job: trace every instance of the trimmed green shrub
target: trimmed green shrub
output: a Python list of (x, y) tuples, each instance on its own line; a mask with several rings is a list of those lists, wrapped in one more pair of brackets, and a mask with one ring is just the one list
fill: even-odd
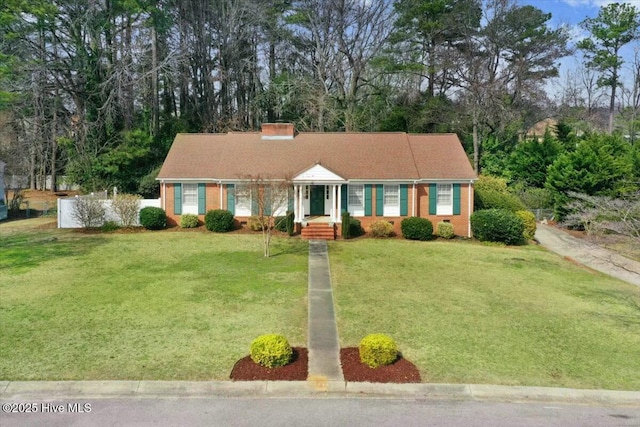
[(521, 220), (523, 224), (524, 228), (523, 235), (525, 239), (530, 240), (534, 238), (535, 234), (537, 228), (535, 215), (532, 212), (525, 210), (514, 212)]
[(278, 216), (274, 218), (274, 229), (281, 232), (287, 232), (287, 216)]
[(255, 363), (268, 368), (283, 366), (290, 362), (293, 354), (293, 350), (284, 336), (275, 334), (268, 334), (257, 337), (251, 344), (250, 349), (250, 357)]
[(509, 191), (505, 179), (485, 175), (481, 175), (474, 185), (474, 192), (475, 210), (496, 209), (506, 209), (513, 212), (527, 209), (522, 202), (517, 196)]
[(288, 211), (286, 217), (286, 231), (289, 236), (293, 236), (295, 233), (295, 213), (292, 211)]
[(372, 368), (391, 364), (396, 361), (398, 354), (398, 349), (394, 340), (390, 337), (384, 334), (371, 334), (366, 336), (360, 341), (359, 348), (359, 353), (361, 362)]
[(356, 237), (358, 237), (364, 234), (364, 230), (361, 224), (361, 221), (355, 218), (351, 217), (350, 216), (349, 225), (349, 234), (351, 238)]
[(341, 217), (342, 221), (341, 226), (341, 234), (344, 239), (349, 239), (351, 236), (351, 219), (350, 214), (348, 211), (344, 211), (346, 212), (343, 212)]
[(474, 235), (478, 240), (483, 241), (502, 242), (506, 244), (520, 244), (523, 240), (524, 225), (520, 218), (514, 213), (505, 209), (489, 209), (474, 212), (471, 216), (471, 227)]
[(433, 225), (430, 219), (418, 217), (410, 217), (402, 220), (401, 225), (401, 229), (404, 239), (427, 241), (433, 239)]
[(446, 222), (442, 221), (437, 224), (437, 235), (442, 238), (448, 239), (452, 239), (455, 236), (453, 224), (449, 223), (451, 222)]
[(206, 213), (205, 218), (205, 226), (209, 231), (220, 232), (227, 232), (233, 230), (234, 226), (234, 219), (233, 215), (230, 211), (226, 210), (217, 209), (215, 210), (210, 210)]
[(385, 238), (393, 236), (393, 226), (390, 222), (383, 220), (377, 220), (370, 225), (370, 231), (373, 237), (380, 238)]
[(157, 230), (164, 229), (167, 224), (167, 218), (166, 214), (164, 210), (158, 207), (146, 207), (141, 209), (139, 215), (139, 221), (142, 226), (147, 229), (152, 230)]
[(117, 230), (121, 228), (119, 224), (117, 222), (113, 221), (105, 221), (101, 228), (101, 231), (106, 232), (112, 232)]
[(180, 222), (180, 226), (183, 228), (194, 228), (198, 227), (199, 221), (198, 216), (194, 214), (183, 214), (181, 217)]
[[(274, 228), (281, 232), (285, 232), (291, 236), (294, 234), (295, 222), (294, 224), (295, 216), (294, 211), (288, 211), (286, 216), (278, 216), (274, 218)], [(258, 229), (261, 230), (261, 228)]]

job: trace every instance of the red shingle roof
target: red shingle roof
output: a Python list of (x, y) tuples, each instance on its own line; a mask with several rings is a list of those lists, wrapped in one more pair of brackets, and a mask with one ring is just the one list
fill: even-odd
[(259, 175), (265, 177), (292, 177), (318, 163), (346, 179), (389, 180), (446, 179), (473, 179), (477, 178), (457, 136), (453, 134), (359, 133), (299, 133), (293, 139), (273, 140), (263, 140), (259, 132), (230, 133), (224, 134), (177, 134), (157, 179), (215, 179), (228, 180), (250, 175)]

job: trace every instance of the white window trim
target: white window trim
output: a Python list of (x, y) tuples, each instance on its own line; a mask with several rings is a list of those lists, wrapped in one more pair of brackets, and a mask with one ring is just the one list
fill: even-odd
[[(196, 205), (197, 207), (198, 201), (198, 184), (186, 183), (182, 183), (182, 201), (183, 205)], [(191, 201), (187, 201), (187, 197), (191, 199)]]
[(273, 216), (285, 216), (287, 212), (289, 203), (289, 189), (279, 188), (272, 191), (272, 207)]
[[(449, 183), (438, 183), (436, 189), (436, 198), (437, 204), (436, 215), (453, 215), (453, 184)], [(441, 195), (444, 196), (445, 188), (447, 189), (449, 197), (448, 203), (444, 201), (441, 201)]]
[[(364, 184), (350, 184), (348, 187), (348, 193), (347, 198), (348, 210), (351, 215), (356, 216), (364, 216), (364, 202), (365, 204), (364, 195)], [(355, 194), (356, 187), (358, 187), (361, 195), (360, 200), (361, 204), (352, 204), (351, 194)]]
[[(400, 184), (385, 184), (383, 187), (383, 216), (400, 216)], [(387, 193), (395, 193), (391, 190), (395, 188), (396, 202), (395, 204), (391, 204), (387, 203)]]
[(182, 214), (198, 214), (198, 184), (190, 183), (182, 183)]
[(251, 191), (248, 187), (238, 183), (235, 187), (235, 210), (234, 215), (239, 216), (251, 216), (251, 210), (252, 204)]

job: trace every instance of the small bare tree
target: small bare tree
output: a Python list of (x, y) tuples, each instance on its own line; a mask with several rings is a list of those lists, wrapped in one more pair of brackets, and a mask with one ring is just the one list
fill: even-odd
[(564, 220), (564, 225), (583, 227), (588, 234), (596, 234), (601, 231), (605, 230), (631, 237), (640, 238), (640, 190), (628, 195), (624, 198), (617, 199), (605, 196), (593, 196), (572, 192), (568, 195), (574, 199), (568, 206), (571, 212)]
[(104, 223), (106, 211), (103, 201), (94, 195), (90, 195), (88, 196), (84, 196), (76, 197), (74, 207), (71, 214), (74, 219), (84, 228), (93, 228), (102, 226)]
[(248, 176), (241, 179), (245, 182), (236, 189), (236, 195), (251, 201), (253, 208), (256, 212), (255, 216), (262, 230), (264, 257), (270, 257), (270, 246), (272, 238), (272, 231), (275, 225), (276, 217), (285, 215), (287, 211), (292, 186), (290, 179), (286, 178), (273, 179), (260, 176)]
[(124, 194), (119, 194), (112, 199), (112, 207), (114, 212), (119, 219), (122, 226), (127, 228), (131, 227), (135, 224), (138, 217), (140, 202), (140, 198), (138, 195)]

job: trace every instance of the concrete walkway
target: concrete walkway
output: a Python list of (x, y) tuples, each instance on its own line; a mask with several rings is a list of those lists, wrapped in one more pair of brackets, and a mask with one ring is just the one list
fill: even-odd
[(599, 246), (574, 237), (554, 227), (541, 224), (537, 224), (537, 228), (535, 238), (542, 246), (565, 257), (567, 257), (595, 270), (630, 283), (640, 286), (640, 263), (615, 253)]
[(344, 379), (340, 362), (340, 347), (334, 309), (327, 245), (326, 240), (310, 240), (309, 246), (308, 295), (308, 344), (309, 366), (308, 380), (313, 383), (318, 390), (329, 390), (333, 388), (332, 384), (344, 382)]

